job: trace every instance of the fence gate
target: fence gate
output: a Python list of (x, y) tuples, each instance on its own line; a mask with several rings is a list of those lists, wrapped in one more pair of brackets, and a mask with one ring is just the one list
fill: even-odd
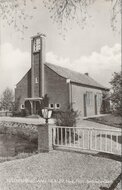
[(121, 155), (122, 135), (121, 130), (113, 130), (105, 129), (93, 128), (89, 128), (83, 127), (85, 128), (77, 127), (67, 127), (55, 126), (57, 127), (53, 127), (53, 147), (56, 148), (60, 148), (60, 147), (78, 150), (84, 151), (82, 150), (99, 152), (103, 152), (108, 153), (117, 154)]

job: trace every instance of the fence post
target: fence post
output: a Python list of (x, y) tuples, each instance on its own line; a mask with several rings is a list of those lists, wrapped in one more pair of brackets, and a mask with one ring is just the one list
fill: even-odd
[(91, 132), (89, 128), (88, 133), (89, 131), (89, 137), (88, 135), (89, 141), (88, 139), (89, 145), (89, 151), (91, 148), (91, 143), (90, 145), (91, 141)]
[(39, 125), (37, 126), (38, 130), (38, 152), (48, 152), (52, 150), (53, 149), (52, 144), (52, 129), (51, 125), (47, 124), (42, 124), (44, 125)]

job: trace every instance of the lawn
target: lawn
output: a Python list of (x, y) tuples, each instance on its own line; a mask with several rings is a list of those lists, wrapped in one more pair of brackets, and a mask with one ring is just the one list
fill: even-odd
[(0, 121), (0, 162), (23, 158), (30, 156), (37, 152), (38, 142), (38, 134), (36, 126), (29, 124), (13, 122), (4, 121)]
[(110, 126), (116, 127), (117, 128), (121, 128), (122, 130), (122, 117), (120, 116), (118, 116), (111, 114), (103, 116), (98, 117), (90, 118), (89, 118), (86, 120), (92, 121), (98, 123), (104, 124)]

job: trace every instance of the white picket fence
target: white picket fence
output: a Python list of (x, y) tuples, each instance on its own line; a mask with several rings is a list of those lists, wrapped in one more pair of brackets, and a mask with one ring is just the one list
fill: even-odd
[(89, 128), (83, 127), (85, 128), (77, 127), (67, 127), (55, 126), (57, 127), (53, 127), (53, 144), (54, 148), (56, 147), (60, 147), (74, 149), (86, 150), (99, 152), (103, 152), (108, 153), (117, 154), (121, 155), (122, 147), (122, 134), (121, 130), (117, 129), (115, 130), (105, 129), (93, 128)]

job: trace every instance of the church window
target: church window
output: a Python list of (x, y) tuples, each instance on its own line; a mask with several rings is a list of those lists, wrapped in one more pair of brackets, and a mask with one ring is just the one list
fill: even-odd
[(33, 44), (33, 50), (34, 52), (38, 52), (40, 49), (40, 38), (35, 38)]
[(24, 109), (25, 108), (24, 104), (21, 104), (21, 109)]
[(49, 106), (52, 110), (54, 108), (54, 104), (52, 103), (50, 103)]
[(35, 83), (38, 83), (38, 77), (35, 78)]
[(55, 105), (55, 109), (60, 109), (60, 104), (58, 103), (56, 104)]

